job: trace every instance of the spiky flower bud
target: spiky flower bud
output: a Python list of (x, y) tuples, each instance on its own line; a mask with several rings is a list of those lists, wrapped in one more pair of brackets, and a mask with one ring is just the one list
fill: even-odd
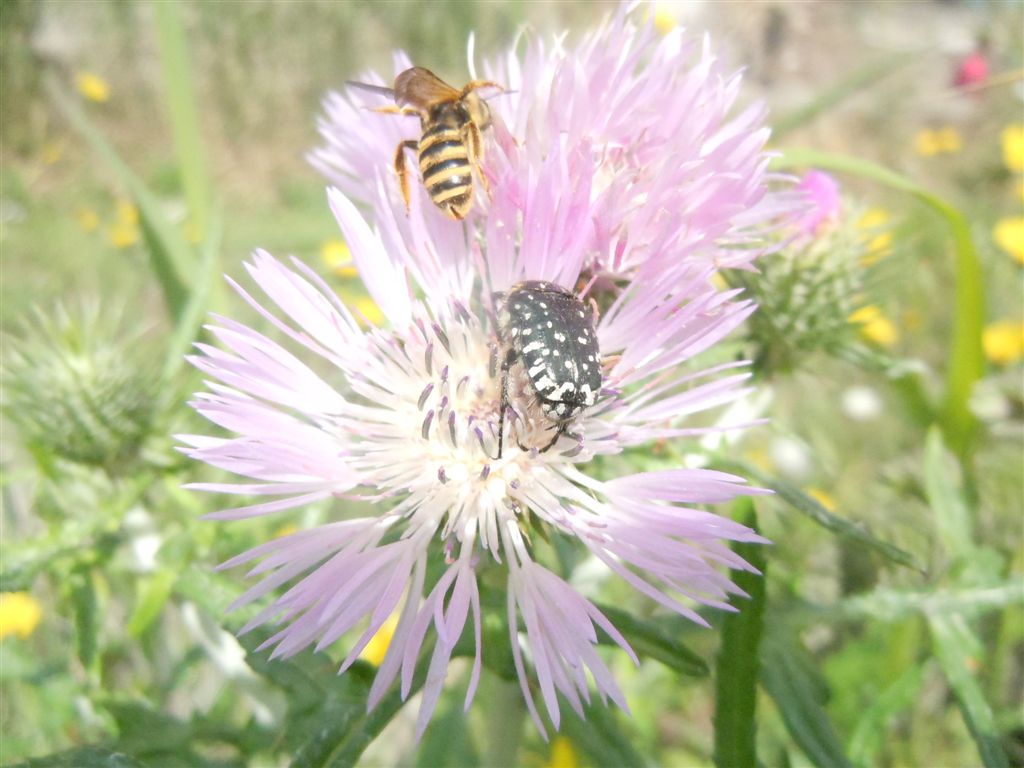
[(116, 475), (137, 455), (154, 417), (155, 381), (151, 366), (136, 346), (117, 338), (118, 320), (103, 314), (97, 304), (71, 311), (59, 304), (49, 313), (37, 308), (16, 337), (7, 337), (4, 344), (2, 405), (5, 416), (19, 428), (24, 443), (39, 461), (49, 461), (56, 457), (102, 468)]
[[(759, 261), (759, 272), (737, 270), (728, 276), (730, 284), (744, 289), (761, 309), (748, 320), (749, 337), (755, 348), (754, 357), (757, 370), (767, 375), (792, 371), (813, 354), (822, 352), (837, 356), (848, 356), (863, 347), (857, 311), (863, 309), (870, 268), (878, 257), (873, 251), (878, 235), (877, 227), (864, 225), (862, 212), (840, 198), (835, 188), (829, 196), (827, 215), (807, 215), (808, 226), (795, 233), (785, 233), (791, 241), (771, 257)], [(820, 206), (826, 202), (816, 197), (819, 185), (805, 186), (812, 204)]]

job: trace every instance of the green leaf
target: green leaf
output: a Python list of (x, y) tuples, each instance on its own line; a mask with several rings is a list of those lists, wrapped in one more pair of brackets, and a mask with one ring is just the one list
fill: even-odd
[(931, 590), (919, 592), (883, 589), (844, 599), (837, 605), (825, 609), (825, 614), (832, 614), (835, 618), (858, 619), (869, 618), (882, 621), (899, 621), (911, 614), (946, 615), (951, 614), (978, 615), (1012, 605), (1024, 604), (1024, 584), (1018, 579), (988, 586), (974, 588)]
[[(753, 767), (757, 765), (756, 746), (756, 701), (759, 670), (759, 647), (762, 634), (765, 603), (765, 578), (766, 562), (764, 545), (749, 543), (736, 543), (733, 548), (736, 553), (760, 571), (760, 575), (743, 570), (733, 570), (729, 578), (750, 596), (750, 603), (740, 606), (740, 612), (726, 614), (722, 627), (721, 644), (716, 659), (716, 680), (713, 761), (718, 768)], [(734, 517), (753, 529), (757, 529), (757, 518), (753, 501), (745, 496), (734, 505)]]
[(861, 766), (871, 766), (879, 764), (877, 754), (887, 739), (887, 729), (891, 721), (903, 712), (908, 710), (915, 704), (924, 679), (925, 668), (921, 666), (914, 666), (908, 669), (878, 696), (860, 717), (849, 742), (849, 754), (854, 763)]
[(84, 746), (43, 757), (29, 759), (23, 762), (15, 764), (10, 768), (146, 768), (145, 764), (126, 754), (92, 746)]
[(956, 277), (952, 331), (946, 368), (946, 388), (940, 423), (947, 443), (962, 459), (969, 454), (977, 429), (977, 422), (969, 407), (969, 399), (975, 383), (984, 374), (984, 359), (981, 340), (985, 311), (983, 275), (967, 221), (958, 209), (918, 184), (882, 166), (859, 158), (807, 149), (790, 148), (774, 161), (773, 167), (781, 170), (805, 167), (812, 167), (859, 176), (916, 197), (935, 211), (946, 223), (953, 245)]
[(189, 53), (181, 18), (180, 4), (159, 2), (152, 5), (156, 20), (157, 36), (168, 108), (175, 142), (182, 185), (189, 213), (190, 221), (200, 239), (205, 239), (212, 196), (209, 180), (206, 170), (197, 109), (189, 63)]
[[(641, 619), (628, 612), (605, 604), (595, 603), (596, 606), (622, 634), (641, 658), (653, 658), (679, 674), (687, 676), (702, 677), (709, 675), (708, 666), (702, 658), (683, 644), (672, 634), (660, 626), (657, 619)], [(601, 635), (600, 642), (604, 644), (614, 644), (611, 640)]]
[(434, 768), (438, 766), (456, 768), (478, 766), (480, 762), (467, 727), (467, 718), (462, 705), (462, 692), (455, 695), (444, 696), (424, 734), (417, 756), (416, 763), (417, 768)]
[(815, 96), (810, 102), (774, 120), (772, 126), (772, 138), (776, 140), (783, 135), (812, 121), (820, 115), (835, 107), (847, 99), (895, 72), (902, 67), (916, 60), (918, 56), (914, 54), (909, 55), (902, 52), (871, 63), (851, 73)]
[(193, 273), (193, 254), (182, 236), (166, 219), (156, 198), (121, 158), (100, 131), (90, 120), (74, 98), (67, 93), (52, 76), (43, 78), (46, 90), (60, 112), (91, 146), (95, 153), (127, 191), (139, 208), (142, 232), (147, 244), (152, 269), (160, 285), (172, 320), (180, 315), (186, 303), (188, 292), (186, 276)]
[(337, 750), (339, 745), (345, 742), (365, 714), (365, 700), (356, 700), (331, 696), (321, 702), (317, 709), (317, 717), (311, 720), (308, 727), (309, 737), (304, 740), (296, 751), (290, 764), (291, 768), (320, 768), (327, 765)]
[(119, 735), (118, 746), (130, 753), (144, 755), (151, 753), (175, 751), (188, 748), (192, 741), (191, 729), (187, 723), (162, 712), (155, 710), (148, 704), (141, 701), (129, 700), (113, 700), (105, 703), (106, 710), (116, 719)]
[[(333, 768), (350, 768), (356, 764), (359, 758), (369, 745), (391, 721), (406, 702), (400, 695), (400, 688), (396, 685), (378, 704), (371, 712), (366, 713), (364, 703), (361, 716), (355, 720), (347, 731), (347, 735), (338, 745), (329, 764)], [(426, 676), (424, 664), (419, 664), (409, 694), (409, 698), (413, 697), (423, 685)]]
[(561, 731), (590, 758), (588, 764), (601, 768), (625, 768), (646, 766), (646, 762), (633, 746), (632, 739), (623, 732), (617, 721), (614, 711), (596, 702), (585, 710), (585, 718), (580, 718), (570, 710), (563, 715), (561, 726)]
[(957, 481), (957, 467), (945, 451), (939, 430), (934, 427), (927, 433), (924, 455), (924, 477), (926, 494), (931, 508), (935, 515), (936, 529), (948, 553), (955, 558), (969, 557), (974, 548), (970, 515)]
[(84, 668), (91, 670), (96, 659), (96, 654), (100, 620), (93, 574), (90, 569), (81, 569), (71, 575), (71, 596), (74, 607), (77, 654)]
[(1007, 757), (1000, 744), (992, 711), (971, 671), (971, 665), (981, 665), (983, 649), (982, 644), (967, 625), (962, 616), (954, 615), (931, 615), (928, 620), (936, 657), (954, 693), (962, 715), (975, 742), (983, 764), (987, 768), (1009, 768)]
[(732, 468), (754, 479), (763, 487), (773, 490), (778, 497), (812, 520), (831, 532), (872, 549), (895, 563), (923, 572), (922, 568), (911, 554), (896, 546), (877, 538), (861, 527), (828, 511), (822, 504), (795, 486), (780, 478), (771, 478), (751, 465), (745, 463), (730, 461), (726, 462), (718, 461), (721, 468)]
[(798, 647), (796, 640), (789, 641), (776, 636), (769, 636), (762, 642), (761, 669), (761, 682), (779, 709), (789, 733), (814, 765), (824, 768), (843, 768), (852, 765), (843, 750), (842, 743), (824, 709), (828, 691), (802, 647)]
[(176, 579), (176, 574), (168, 570), (160, 570), (155, 573), (146, 577), (140, 581), (135, 607), (127, 625), (127, 631), (130, 636), (137, 638), (143, 634), (162, 611), (172, 592)]

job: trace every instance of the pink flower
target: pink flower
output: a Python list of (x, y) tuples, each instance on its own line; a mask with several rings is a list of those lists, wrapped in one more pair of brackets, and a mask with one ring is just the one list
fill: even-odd
[[(505, 195), (508, 215), (525, 211), (531, 202), (522, 185), (546, 170), (555, 152), (577, 182), (585, 185), (591, 219), (580, 223), (586, 273), (632, 276), (654, 249), (671, 243), (680, 259), (696, 259), (720, 266), (744, 267), (769, 247), (763, 239), (767, 224), (799, 206), (799, 200), (786, 193), (770, 192), (764, 105), (755, 102), (741, 111), (734, 109), (740, 86), (740, 73), (726, 71), (712, 53), (708, 40), (687, 39), (679, 28), (662, 37), (651, 24), (636, 26), (626, 8), (569, 48), (560, 37), (552, 42), (531, 35), (500, 58), (485, 63), (479, 76), (504, 84), (510, 91), (487, 100), (495, 120), (487, 142), (486, 175)], [(402, 206), (391, 162), (398, 142), (420, 137), (419, 119), (374, 113), (370, 108), (387, 104), (387, 98), (350, 88), (327, 96), (319, 128), (324, 143), (310, 154), (311, 163), (355, 202), (370, 203), (378, 185), (398, 212)], [(366, 71), (357, 81), (390, 85), (391, 79)], [(414, 170), (410, 181), (423, 205), (430, 204)], [(412, 65), (404, 54), (395, 55), (394, 74)], [(487, 215), (487, 201), (478, 202), (478, 215)], [(468, 70), (477, 75), (471, 54)]]
[[(276, 513), (334, 497), (374, 502), (373, 514), (335, 522), (268, 542), (225, 563), (223, 568), (260, 560), (249, 572), (261, 579), (235, 602), (238, 607), (290, 585), (244, 627), (279, 621), (281, 629), (264, 644), (280, 657), (349, 637), (345, 670), (389, 617), (398, 612), (398, 625), (370, 692), (371, 708), (397, 679), (407, 695), (427, 633), (436, 635), (416, 729), (422, 733), (436, 704), (455, 645), (471, 624), (477, 652), (465, 704), (473, 699), (482, 660), (480, 573), (501, 569), (506, 577), (511, 649), (527, 707), (543, 733), (529, 680), (534, 678), (550, 722), (560, 726), (559, 693), (577, 713), (589, 698), (587, 669), (600, 696), (627, 707), (621, 691), (595, 649), (599, 629), (637, 660), (626, 641), (590, 601), (536, 559), (528, 536), (532, 528), (571, 538), (647, 597), (701, 624), (700, 604), (731, 611), (727, 598), (740, 592), (719, 569), (747, 567), (726, 542), (765, 540), (744, 526), (695, 507), (758, 492), (733, 475), (702, 469), (672, 469), (602, 479), (588, 472), (590, 459), (660, 440), (684, 438), (711, 431), (684, 425), (686, 416), (731, 402), (746, 393), (744, 362), (730, 362), (702, 370), (692, 360), (734, 330), (755, 308), (732, 291), (716, 291), (710, 280), (718, 264), (748, 262), (770, 220), (789, 204), (766, 203), (763, 140), (754, 112), (725, 122), (736, 79), (721, 79), (706, 49), (690, 70), (681, 37), (661, 42), (619, 16), (583, 43), (573, 57), (531, 41), (523, 65), (510, 56), (494, 73), (519, 92), (493, 101), (511, 131), (495, 128), (490, 197), (464, 223), (446, 219), (417, 185), (407, 214), (386, 161), (400, 137), (416, 134), (402, 119), (365, 113), (346, 97), (332, 97), (318, 162), (342, 188), (328, 191), (330, 204), (368, 291), (387, 320), (366, 330), (314, 272), (295, 260), (290, 267), (259, 251), (246, 268), (263, 297), (232, 283), (250, 306), (277, 330), (273, 338), (225, 317), (209, 328), (218, 345), (202, 344), (192, 361), (211, 381), (192, 405), (229, 435), (182, 435), (187, 455), (245, 478), (240, 483), (197, 483), (196, 490), (273, 497), (266, 502), (223, 510), (209, 517), (230, 520)], [(548, 451), (539, 451), (554, 434), (526, 374), (513, 367), (502, 458), (497, 460), (501, 375), (495, 367), (501, 294), (522, 280), (547, 280), (571, 290), (604, 272), (620, 276), (595, 327), (604, 364), (601, 396)], [(664, 91), (673, 87), (684, 105), (664, 104)]]
[(987, 45), (983, 44), (959, 61), (956, 66), (953, 79), (953, 85), (958, 88), (964, 88), (982, 84), (988, 79), (990, 67)]
[(832, 176), (821, 171), (812, 170), (805, 174), (797, 187), (797, 192), (802, 193), (810, 207), (806, 211), (795, 223), (797, 230), (802, 234), (809, 237), (818, 234), (823, 226), (835, 223), (841, 210), (841, 198), (838, 184)]

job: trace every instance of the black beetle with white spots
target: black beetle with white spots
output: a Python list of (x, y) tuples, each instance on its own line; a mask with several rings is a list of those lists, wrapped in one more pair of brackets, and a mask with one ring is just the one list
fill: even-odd
[(504, 354), (502, 360), (498, 458), (502, 457), (505, 412), (509, 406), (509, 376), (516, 363), (521, 364), (540, 409), (556, 428), (554, 436), (539, 452), (544, 452), (551, 448), (577, 415), (595, 404), (602, 386), (601, 361), (594, 314), (574, 293), (553, 283), (544, 281), (524, 281), (513, 286), (503, 301), (499, 322)]

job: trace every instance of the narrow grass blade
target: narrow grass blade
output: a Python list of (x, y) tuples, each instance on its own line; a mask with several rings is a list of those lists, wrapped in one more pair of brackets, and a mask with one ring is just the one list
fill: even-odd
[(200, 333), (201, 326), (211, 306), (211, 299), (218, 279), (223, 218), (219, 212), (212, 218), (208, 233), (201, 250), (199, 264), (192, 282), (192, 289), (185, 304), (177, 318), (172, 336), (167, 346), (162, 378), (165, 384), (169, 384), (183, 364), (185, 355), (189, 352)]
[(139, 580), (136, 604), (126, 627), (129, 636), (136, 638), (140, 637), (152, 624), (164, 609), (172, 593), (176, 578), (176, 574), (168, 569), (162, 569), (151, 575)]
[(823, 706), (827, 691), (807, 660), (801, 658), (804, 650), (795, 646), (796, 642), (777, 637), (769, 637), (763, 642), (761, 681), (781, 713), (789, 733), (814, 765), (824, 768), (848, 768), (852, 765), (844, 752), (842, 743)]
[(913, 555), (898, 547), (875, 537), (868, 531), (849, 521), (830, 512), (815, 499), (806, 494), (795, 486), (783, 480), (769, 477), (754, 467), (745, 463), (732, 461), (726, 462), (718, 461), (718, 468), (736, 470), (755, 480), (758, 484), (775, 492), (778, 497), (829, 531), (863, 545), (877, 552), (893, 562), (921, 572), (922, 568)]
[(43, 85), (59, 111), (87, 142), (94, 152), (133, 199), (139, 209), (142, 229), (146, 240), (152, 269), (161, 287), (172, 321), (177, 318), (187, 302), (188, 282), (185, 276), (193, 273), (193, 253), (183, 237), (166, 219), (156, 198), (122, 159), (96, 126), (91, 122), (74, 97), (67, 93), (53, 77), (46, 76)]
[(1008, 759), (999, 742), (993, 713), (977, 681), (971, 672), (971, 667), (980, 663), (983, 650), (980, 641), (969, 628), (962, 616), (954, 615), (931, 615), (928, 621), (936, 657), (953, 691), (965, 722), (976, 744), (982, 763), (987, 768), (1008, 768)]
[(198, 114), (189, 63), (189, 54), (181, 17), (182, 3), (157, 2), (153, 4), (167, 104), (175, 142), (182, 185), (189, 214), (189, 223), (199, 240), (206, 237), (209, 212), (211, 207), (212, 195), (200, 133)]
[(939, 430), (933, 427), (927, 434), (924, 455), (924, 473), (925, 489), (929, 504), (935, 516), (936, 530), (950, 557), (961, 558), (969, 556), (974, 547), (970, 512), (955, 477), (956, 467), (945, 451)]
[(918, 184), (882, 166), (859, 158), (807, 149), (791, 148), (774, 161), (773, 167), (780, 170), (804, 167), (813, 167), (858, 176), (917, 197), (943, 218), (949, 231), (954, 253), (956, 278), (952, 332), (946, 369), (946, 386), (941, 415), (941, 424), (946, 443), (962, 459), (969, 455), (977, 429), (977, 422), (969, 407), (969, 400), (974, 384), (984, 373), (984, 361), (981, 338), (985, 312), (983, 278), (978, 256), (966, 219), (958, 209)]
[[(725, 615), (722, 627), (721, 645), (716, 660), (716, 682), (713, 761), (720, 768), (753, 768), (757, 765), (756, 744), (756, 702), (759, 671), (759, 648), (762, 634), (765, 605), (765, 578), (766, 562), (764, 546), (750, 543), (738, 543), (733, 547), (735, 552), (760, 571), (760, 575), (744, 571), (731, 571), (730, 578), (751, 597), (749, 603), (740, 605), (740, 612)], [(755, 508), (751, 498), (742, 498), (736, 505), (734, 517), (756, 531), (757, 521)]]

